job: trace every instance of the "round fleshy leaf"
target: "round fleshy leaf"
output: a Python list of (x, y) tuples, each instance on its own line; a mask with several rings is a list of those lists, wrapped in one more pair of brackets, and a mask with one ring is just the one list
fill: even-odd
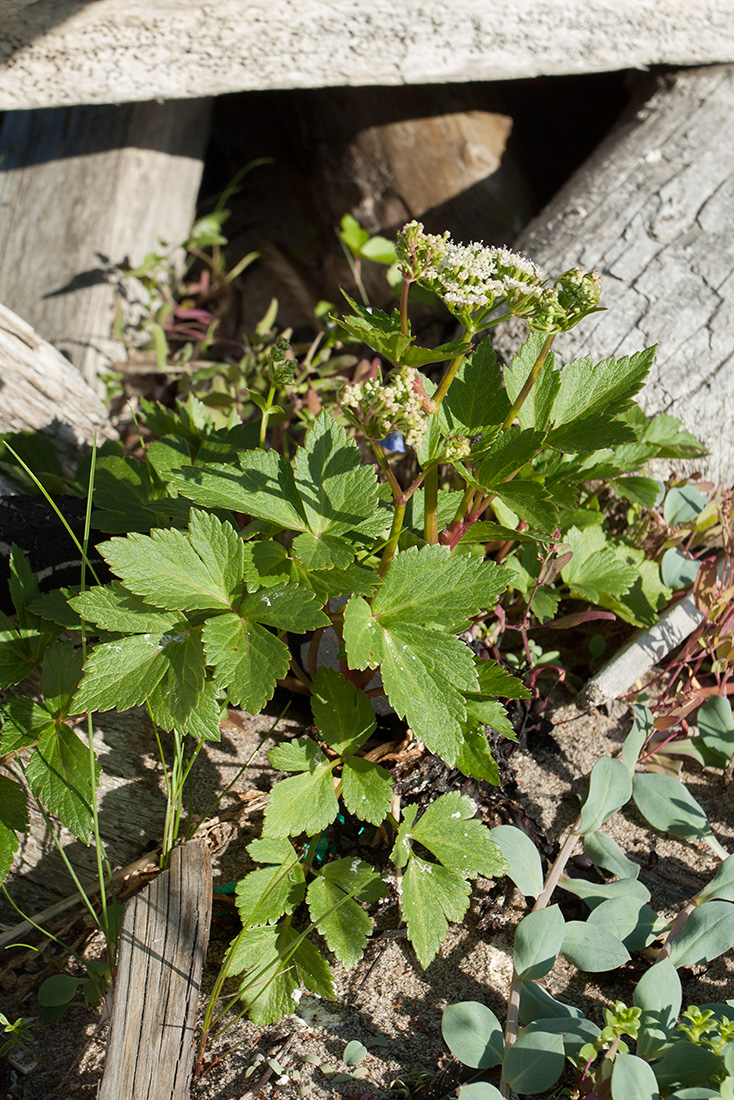
[(565, 923), (559, 907), (555, 905), (529, 914), (517, 925), (514, 944), (513, 960), (516, 971), (521, 978), (534, 980), (547, 974), (554, 964), (563, 944)]
[(615, 1059), (611, 1080), (611, 1090), (612, 1100), (659, 1100), (660, 1094), (655, 1074), (651, 1066), (641, 1058), (630, 1054), (618, 1053)]
[(504, 1053), (504, 1044), (502, 1028), (495, 1014), (487, 1006), (475, 1001), (467, 1001), (448, 1006), (444, 1011), (442, 1018), (442, 1033), (444, 1040), (455, 1058), (463, 1064), (476, 1069), (488, 1069), (500, 1063)]
[(606, 820), (629, 801), (632, 794), (632, 780), (628, 770), (621, 760), (603, 756), (594, 766), (590, 775), (588, 792), (582, 806), (579, 823), (575, 831), (581, 834), (595, 833)]
[(514, 1091), (531, 1096), (551, 1088), (560, 1078), (565, 1062), (563, 1040), (560, 1035), (538, 1031), (527, 1031), (519, 1034), (515, 1043), (508, 1050), (503, 1061), (503, 1077)]
[(500, 849), (510, 868), (508, 875), (524, 896), (537, 898), (543, 888), (543, 874), (540, 856), (536, 847), (526, 833), (514, 826), (502, 825), (491, 829), (491, 836)]

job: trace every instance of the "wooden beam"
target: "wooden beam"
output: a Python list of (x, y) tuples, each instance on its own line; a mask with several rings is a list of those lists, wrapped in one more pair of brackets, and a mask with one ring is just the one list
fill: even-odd
[(212, 910), (212, 877), (209, 856), (204, 842), (198, 839), (173, 850), (170, 868), (127, 902), (121, 931), (109, 1042), (99, 1100), (188, 1100), (190, 1080), (193, 1065), (197, 1006)]
[(66, 357), (41, 338), (27, 322), (0, 304), (0, 432), (40, 431), (55, 443), (63, 464), (72, 473), (79, 458), (78, 447), (91, 445), (96, 433), (98, 444), (118, 436), (109, 421), (108, 411), (97, 393), (84, 379)]
[(641, 68), (656, 64), (691, 65), (734, 60), (734, 3), (730, 0), (697, 0), (685, 6), (652, 0), (573, 0), (510, 4), (502, 0), (331, 0), (129, 0), (38, 0), (5, 19), (0, 47), (0, 109), (202, 96), (253, 89), (461, 82)]
[[(603, 312), (588, 318), (570, 332), (558, 337), (553, 348), (562, 362), (587, 354), (596, 360), (627, 355), (658, 344), (656, 362), (640, 401), (648, 414), (668, 413), (677, 417), (711, 450), (710, 458), (671, 463), (677, 470), (699, 470), (729, 486), (734, 483), (734, 436), (730, 430), (734, 391), (734, 213), (734, 65), (697, 69), (664, 77), (652, 95), (631, 118), (616, 128), (514, 244), (554, 277), (570, 267), (599, 270), (604, 281)], [(517, 347), (518, 332), (498, 330), (497, 347), (505, 358)]]
[(159, 237), (173, 247), (184, 240), (193, 221), (209, 128), (210, 100), (183, 101), (9, 112), (4, 116), (0, 138), (0, 300), (28, 321), (40, 335), (64, 352), (92, 385), (122, 350), (112, 336), (117, 300), (112, 266), (127, 259), (134, 265), (159, 247)]

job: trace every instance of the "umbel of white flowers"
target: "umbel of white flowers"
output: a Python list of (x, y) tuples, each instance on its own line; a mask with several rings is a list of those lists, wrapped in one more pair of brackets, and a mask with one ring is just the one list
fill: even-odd
[(541, 269), (531, 260), (504, 247), (489, 247), (478, 241), (467, 245), (454, 243), (447, 232), (442, 235), (426, 234), (421, 222), (413, 221), (403, 227), (397, 235), (396, 252), (403, 277), (435, 293), (465, 326), (476, 331), (501, 302), (507, 314), (522, 317), (531, 329), (547, 333), (565, 331), (598, 306), (602, 283), (597, 272), (585, 273), (576, 268), (566, 272), (550, 286)]
[(364, 383), (346, 386), (341, 396), (342, 410), (354, 409), (366, 435), (373, 439), (383, 439), (391, 430), (403, 432), (407, 446), (414, 448), (420, 446), (426, 427), (426, 397), (420, 373), (416, 368), (402, 366), (392, 373), (388, 382), (383, 384), (381, 378), (370, 379)]

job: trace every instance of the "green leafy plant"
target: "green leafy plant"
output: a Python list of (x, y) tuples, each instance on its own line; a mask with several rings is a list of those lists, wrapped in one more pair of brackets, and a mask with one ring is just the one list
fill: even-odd
[[(734, 940), (734, 856), (728, 855), (711, 833), (705, 814), (680, 782), (670, 777), (636, 771), (640, 750), (654, 719), (641, 705), (619, 758), (600, 758), (591, 772), (578, 819), (571, 828), (552, 867), (544, 877), (538, 851), (528, 837), (514, 826), (498, 826), (491, 833), (509, 864), (509, 875), (523, 895), (536, 899), (532, 911), (519, 922), (515, 934), (512, 978), (505, 1028), (487, 1006), (472, 1001), (449, 1006), (443, 1016), (443, 1035), (455, 1058), (481, 1075), (501, 1066), (499, 1088), (487, 1083), (488, 1096), (538, 1095), (556, 1087), (568, 1063), (575, 1068), (575, 1083), (561, 1094), (579, 1100), (624, 1100), (628, 1098), (734, 1096), (734, 1028), (731, 1004), (690, 1007), (680, 1016), (682, 995), (677, 968), (709, 962), (728, 950)], [(652, 825), (675, 836), (696, 836), (708, 842), (723, 861), (709, 883), (670, 922), (662, 919), (649, 907), (650, 893), (638, 879), (639, 868), (603, 829), (605, 822), (631, 799)], [(605, 1009), (602, 1029), (577, 1009), (556, 1000), (539, 983), (561, 955), (581, 972), (605, 972), (624, 965), (632, 953), (649, 949), (661, 938), (655, 960), (636, 985), (631, 1007), (620, 1001)], [(581, 842), (585, 854), (600, 870), (617, 877), (607, 882), (595, 882), (567, 874), (568, 861)], [(585, 921), (565, 921), (559, 907), (549, 903), (558, 886), (582, 898), (590, 911)], [(462, 1100), (471, 1100), (471, 1083), (461, 1090)]]
[[(217, 739), (223, 705), (260, 712), (280, 685), (310, 696), (314, 730), (270, 750), (270, 763), (285, 776), (273, 786), (261, 837), (249, 846), (254, 868), (237, 885), (237, 908), (244, 925), (227, 952), (207, 1016), (206, 1038), (226, 979), (236, 976), (242, 1009), (263, 1024), (289, 1011), (300, 985), (327, 998), (334, 993), (325, 947), (349, 967), (361, 957), (372, 923), (368, 907), (396, 883), (400, 912), (421, 965), (431, 964), (452, 922), (465, 917), (473, 879), (503, 874), (513, 857), (476, 817), (474, 803), (458, 793), (445, 794), (423, 811), (396, 801), (391, 774), (370, 756), (377, 725), (370, 701), (381, 694), (418, 743), (470, 777), (498, 782), (486, 730), (515, 737), (501, 700), (529, 698), (530, 690), (500, 663), (502, 636), (515, 628), (533, 665), (529, 631), (554, 616), (561, 599), (583, 602), (564, 624), (618, 615), (633, 624), (653, 617), (667, 596), (657, 568), (605, 533), (588, 482), (605, 477), (621, 495), (647, 501), (653, 486), (636, 471), (647, 459), (691, 446), (672, 419), (653, 433), (633, 402), (652, 364), (653, 349), (596, 364), (587, 358), (557, 366), (551, 347), (557, 337), (600, 307), (597, 274), (567, 271), (551, 284), (533, 263), (509, 250), (458, 245), (411, 222), (397, 237), (401, 303), (390, 315), (347, 300), (352, 312), (332, 319), (346, 339), (370, 346), (384, 365), (343, 389), (340, 418), (322, 409), (297, 446), (271, 447), (278, 388), (294, 380), (288, 345), (274, 341), (267, 352), (267, 388), (250, 402), (256, 413), (247, 423), (233, 406), (223, 427), (193, 394), (173, 413), (152, 405), (145, 412), (156, 437), (140, 460), (113, 455), (100, 459), (94, 472), (94, 524), (113, 536), (96, 547), (113, 575), (113, 582), (40, 596), (20, 555), (13, 568), (18, 625), (1, 623), (0, 686), (18, 685), (33, 668), (43, 665), (42, 703), (14, 696), (4, 705), (1, 750), (21, 760), (35, 797), (86, 843), (94, 826), (96, 770), (91, 734), (85, 747), (73, 728), (76, 717), (146, 704), (160, 743), (170, 733), (174, 747), (164, 851), (169, 851), (178, 832), (184, 783), (204, 741)], [(589, 956), (587, 928), (569, 926), (543, 901), (516, 960), (517, 982), (536, 980), (561, 949), (577, 962)], [(606, 761), (591, 778), (595, 796), (585, 806), (571, 847), (629, 799), (633, 781), (621, 761)], [(412, 286), (437, 294), (462, 327), (459, 338), (433, 349), (417, 345), (407, 309)], [(6, 871), (25, 825), (23, 788), (7, 778), (7, 797), (0, 801), (0, 839)], [(531, 333), (511, 363), (502, 368), (483, 332), (511, 317), (521, 318)], [(316, 859), (324, 834), (339, 816), (374, 839), (344, 858)], [(484, 659), (459, 636), (480, 627), (496, 650), (496, 659)], [(339, 668), (320, 668), (320, 645), (327, 631), (336, 636)], [(621, 939), (609, 933), (602, 956), (609, 961), (628, 957)], [(404, 439), (405, 458), (383, 445), (396, 432)], [(81, 652), (59, 637), (65, 628), (81, 634)], [(538, 1048), (532, 1033), (507, 1058)], [(563, 1064), (562, 1040), (554, 1036), (553, 1055)], [(309, 658), (301, 659), (301, 642), (310, 635)], [(635, 798), (653, 804), (643, 783)], [(437, 384), (428, 372), (447, 363)]]

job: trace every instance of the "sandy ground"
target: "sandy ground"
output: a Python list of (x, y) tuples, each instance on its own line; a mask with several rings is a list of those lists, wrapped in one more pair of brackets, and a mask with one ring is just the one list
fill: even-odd
[[(453, 927), (435, 962), (422, 971), (405, 937), (377, 933), (359, 964), (351, 972), (335, 965), (337, 997), (332, 1003), (304, 995), (295, 1014), (264, 1030), (241, 1020), (209, 1048), (208, 1059), (222, 1059), (192, 1085), (192, 1100), (244, 1100), (252, 1095), (329, 1100), (336, 1095), (355, 1100), (406, 1095), (444, 1069), (420, 1095), (435, 1100), (456, 1084), (440, 1031), (441, 1013), (446, 1004), (468, 999), (484, 1001), (502, 1018), (511, 972), (510, 956), (512, 929), (525, 911), (525, 903), (508, 880), (477, 885), (465, 925)], [(508, 758), (519, 789), (513, 794), (549, 853), (577, 814), (580, 783), (598, 757), (617, 750), (632, 721), (627, 712), (613, 718), (595, 711), (582, 715), (569, 702), (555, 709), (553, 734), (535, 739), (531, 752), (521, 747)], [(25, 1076), (12, 1071), (3, 1083), (7, 1100), (59, 1100), (63, 1097), (95, 1097), (103, 1066), (106, 1030), (97, 1013), (78, 1009), (59, 1024), (36, 1027), (38, 1066)], [(642, 868), (640, 877), (652, 892), (651, 904), (665, 916), (672, 916), (704, 883), (718, 862), (702, 841), (678, 842), (654, 833), (631, 808), (615, 816), (605, 827)], [(582, 1007), (598, 1021), (602, 1005), (618, 998), (630, 1000), (632, 986), (647, 965), (637, 958), (620, 971), (587, 979), (560, 959), (545, 982), (552, 993)], [(228, 726), (221, 746), (213, 746), (202, 769), (202, 798), (216, 775), (227, 784), (269, 728), (272, 715), (246, 720), (244, 731)], [(719, 772), (687, 774), (689, 789), (707, 810), (718, 840), (734, 851), (733, 795)], [(734, 995), (734, 968), (730, 958), (683, 971), (685, 1003), (721, 1000)], [(36, 984), (46, 972), (38, 961), (28, 957), (11, 968), (4, 964), (0, 994), (7, 1011), (32, 1015)], [(216, 861), (215, 878), (220, 883), (235, 880), (246, 865), (243, 848), (258, 831), (255, 819), (244, 828)], [(217, 961), (237, 925), (224, 901), (215, 905), (209, 957)], [(266, 789), (272, 778), (264, 754), (270, 742), (266, 740), (238, 786)], [(353, 1076), (345, 1076), (344, 1048), (350, 1040), (360, 1040), (369, 1051)], [(292, 734), (298, 731), (298, 715), (286, 719), (281, 727)], [(205, 990), (209, 989), (217, 970), (214, 960), (205, 975)], [(396, 926), (396, 912), (387, 910), (380, 925)]]

